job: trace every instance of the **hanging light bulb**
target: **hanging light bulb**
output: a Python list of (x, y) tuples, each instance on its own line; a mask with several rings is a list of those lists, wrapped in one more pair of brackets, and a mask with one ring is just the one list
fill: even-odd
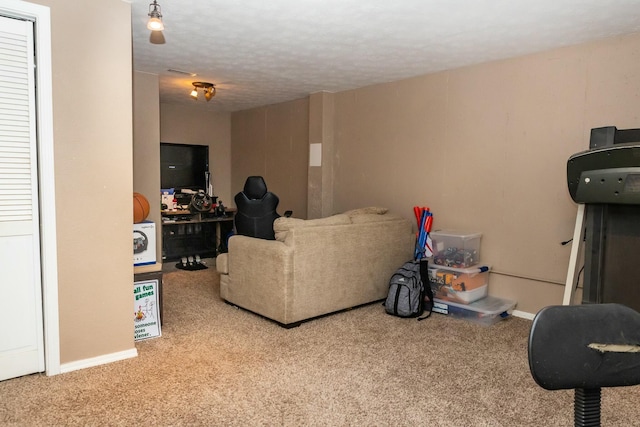
[(198, 95), (196, 87), (194, 86), (193, 90), (191, 92), (190, 96), (195, 100), (197, 100)]
[(205, 91), (205, 98), (207, 102), (209, 101), (215, 96), (216, 90), (214, 85), (210, 85), (212, 86), (206, 88)]
[(149, 11), (148, 15), (150, 18), (147, 24), (147, 28), (152, 31), (164, 31), (164, 25), (162, 21), (161, 7), (157, 2), (157, 0), (154, 0), (149, 6)]

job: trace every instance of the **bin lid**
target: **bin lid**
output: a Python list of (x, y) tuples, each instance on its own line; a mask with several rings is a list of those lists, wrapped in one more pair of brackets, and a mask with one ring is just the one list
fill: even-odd
[(476, 274), (485, 272), (490, 271), (491, 267), (490, 265), (477, 265), (471, 266), (467, 268), (462, 268), (450, 267), (437, 264), (429, 263), (428, 265), (428, 269), (437, 270), (443, 270), (457, 273), (466, 274)]
[(434, 298), (434, 302), (456, 307), (481, 313), (484, 315), (498, 315), (513, 309), (518, 304), (514, 301), (492, 296), (488, 296), (482, 299), (466, 304), (460, 303)]
[(482, 233), (472, 232), (467, 232), (455, 230), (435, 230), (429, 233), (432, 238), (441, 237), (450, 237), (459, 238), (465, 240), (476, 238), (480, 238), (482, 235)]

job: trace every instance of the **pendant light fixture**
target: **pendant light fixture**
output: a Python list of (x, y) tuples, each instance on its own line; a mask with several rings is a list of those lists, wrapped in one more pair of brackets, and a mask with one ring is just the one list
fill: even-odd
[(154, 0), (149, 6), (149, 14), (148, 12), (149, 19), (147, 24), (147, 28), (152, 31), (164, 31), (164, 25), (162, 21), (161, 6)]
[(204, 96), (207, 102), (211, 100), (216, 94), (216, 89), (214, 84), (206, 82), (192, 82), (193, 88), (190, 95), (196, 101), (198, 97), (198, 89), (203, 89)]

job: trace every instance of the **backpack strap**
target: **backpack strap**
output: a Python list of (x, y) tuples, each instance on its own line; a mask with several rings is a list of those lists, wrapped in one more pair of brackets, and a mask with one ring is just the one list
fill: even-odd
[(428, 307), (428, 315), (418, 318), (419, 321), (428, 318), (432, 313), (434, 303), (433, 299), (434, 299), (432, 290), (430, 284), (428, 274), (428, 261), (425, 257), (419, 260), (420, 268), (420, 276), (423, 284), (424, 290), (425, 295), (429, 298)]

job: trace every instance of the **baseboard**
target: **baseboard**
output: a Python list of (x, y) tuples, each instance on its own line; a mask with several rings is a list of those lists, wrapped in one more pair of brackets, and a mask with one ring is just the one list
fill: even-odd
[(533, 320), (535, 316), (535, 314), (530, 313), (518, 310), (514, 310), (511, 314), (515, 317), (523, 318), (529, 320)]
[(138, 356), (137, 349), (133, 347), (133, 349), (123, 351), (104, 355), (92, 358), (61, 364), (60, 369), (60, 373), (65, 373), (115, 362), (136, 357)]

